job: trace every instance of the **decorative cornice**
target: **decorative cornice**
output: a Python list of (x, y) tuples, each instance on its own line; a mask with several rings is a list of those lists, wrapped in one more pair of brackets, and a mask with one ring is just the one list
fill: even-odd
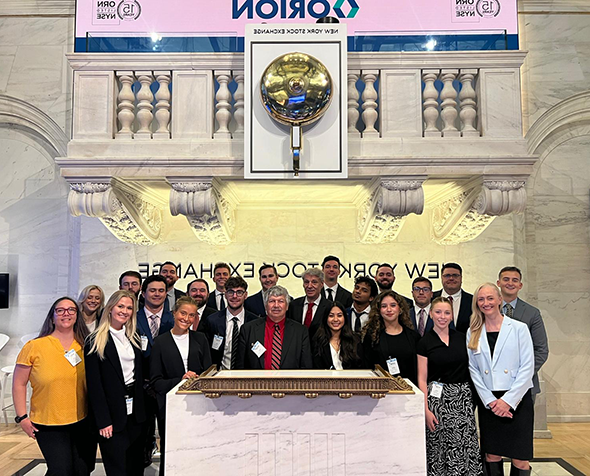
[(588, 90), (570, 97), (562, 101), (545, 112), (531, 127), (526, 136), (528, 144), (528, 149), (531, 154), (540, 154), (554, 148), (566, 139), (571, 129), (575, 127), (590, 124), (590, 90)]
[(526, 182), (523, 180), (484, 180), (483, 186), (479, 195), (475, 201), (473, 206), (478, 213), (482, 215), (496, 216), (505, 215), (512, 213), (521, 213), (525, 210), (527, 197), (525, 188)]
[(518, 13), (581, 13), (590, 12), (590, 3), (586, 0), (518, 0)]
[(0, 16), (54, 16), (67, 17), (74, 16), (75, 12), (75, 0), (3, 0), (0, 3)]
[(59, 126), (45, 113), (36, 107), (18, 98), (0, 94), (0, 124), (13, 125), (22, 127), (32, 132), (37, 136), (41, 137), (52, 153), (53, 156), (65, 156), (67, 152), (67, 146), (68, 138)]

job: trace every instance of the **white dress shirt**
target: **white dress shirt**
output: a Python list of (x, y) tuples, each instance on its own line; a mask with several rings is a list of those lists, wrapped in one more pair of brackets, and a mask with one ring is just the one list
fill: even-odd
[(364, 310), (360, 311), (360, 312), (355, 309), (354, 304), (351, 308), (352, 312), (351, 313), (351, 327), (354, 331), (355, 328), (356, 318), (355, 312), (360, 314), (361, 328), (361, 329), (365, 326), (369, 319), (369, 314), (371, 307), (369, 303)]
[(163, 307), (157, 312), (153, 314), (149, 311), (147, 307), (144, 306), (144, 310), (150, 331), (152, 329), (151, 322), (154, 319), (156, 319), (158, 332), (157, 330), (155, 334), (152, 331), (152, 338), (154, 338), (158, 336), (160, 326), (164, 307)]
[(125, 333), (125, 326), (123, 326), (121, 330), (116, 330), (110, 326), (109, 331), (112, 337), (118, 354), (123, 374), (125, 385), (128, 385), (134, 382), (134, 364), (135, 354), (131, 344)]
[[(322, 298), (321, 293), (316, 300), (311, 302), (315, 303), (314, 304), (312, 310), (312, 322), (314, 318)], [(303, 308), (303, 312), (301, 320), (302, 325), (303, 324), (305, 323), (305, 319), (307, 312), (307, 311), (310, 304), (306, 296), (305, 302)]]
[[(230, 370), (231, 366), (231, 361), (232, 351), (234, 343), (232, 338), (233, 336), (233, 327), (234, 325), (233, 320), (234, 316), (238, 318), (239, 330), (244, 323), (245, 317), (245, 311), (243, 307), (239, 314), (235, 316), (227, 309), (226, 312), (226, 327), (225, 340), (224, 351), (221, 363), (222, 369)], [(237, 347), (237, 342), (235, 344)]]
[(227, 301), (224, 293), (222, 293), (216, 289), (215, 292), (215, 297), (217, 309), (221, 309), (221, 299), (223, 299), (224, 303), (224, 308), (227, 308)]
[(338, 283), (337, 283), (332, 287), (330, 287), (325, 284), (324, 285), (324, 289), (325, 295), (327, 299), (330, 299), (330, 295), (328, 291), (328, 289), (332, 290), (332, 296), (331, 300), (334, 301), (336, 300), (336, 295), (338, 288)]

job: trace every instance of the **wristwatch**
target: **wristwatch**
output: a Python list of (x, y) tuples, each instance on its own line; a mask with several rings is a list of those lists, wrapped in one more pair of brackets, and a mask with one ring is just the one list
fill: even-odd
[(25, 419), (28, 418), (28, 414), (25, 413), (24, 415), (20, 416), (16, 416), (15, 418), (15, 422), (18, 424)]

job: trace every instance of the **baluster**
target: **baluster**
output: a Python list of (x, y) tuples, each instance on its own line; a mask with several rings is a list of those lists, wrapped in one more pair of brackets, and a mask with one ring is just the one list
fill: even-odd
[(133, 138), (133, 133), (131, 126), (135, 118), (135, 96), (132, 89), (134, 78), (133, 72), (125, 71), (119, 71), (115, 73), (119, 79), (121, 87), (117, 98), (118, 102), (117, 107), (118, 111), (117, 115), (120, 125), (119, 129), (115, 136), (117, 138)]
[(230, 102), (231, 98), (231, 94), (228, 87), (228, 84), (231, 78), (231, 71), (215, 71), (214, 74), (216, 79), (219, 84), (219, 88), (215, 97), (217, 102), (216, 106), (217, 112), (215, 113), (215, 117), (218, 123), (218, 128), (214, 135), (215, 138), (231, 138), (231, 135), (228, 126), (231, 120), (231, 106)]
[(443, 88), (440, 96), (442, 101), (441, 106), (441, 115), (444, 126), (442, 132), (443, 137), (456, 137), (460, 136), (460, 131), (456, 128), (455, 123), (458, 113), (456, 108), (457, 104), (456, 100), (457, 96), (457, 92), (453, 86), (453, 82), (458, 74), (458, 70), (441, 70), (441, 80), (443, 83)]
[(365, 127), (365, 128), (362, 134), (363, 137), (372, 136), (378, 136), (379, 134), (375, 127), (378, 117), (378, 113), (376, 109), (378, 105), (376, 101), (378, 97), (374, 84), (379, 74), (379, 71), (362, 71), (362, 79), (365, 84), (365, 88), (362, 94), (362, 110), (363, 108), (362, 117)]
[(480, 135), (479, 131), (475, 127), (475, 121), (477, 114), (476, 92), (473, 86), (474, 79), (478, 72), (478, 69), (461, 69), (459, 76), (459, 80), (462, 84), (462, 88), (459, 94), (460, 104), (460, 111), (459, 115), (462, 123), (462, 127), (461, 132), (462, 136), (474, 136), (476, 137)]
[(349, 70), (348, 73), (348, 133), (357, 136), (361, 136), (356, 126), (360, 115), (358, 108), (359, 93), (356, 86), (356, 82), (358, 81), (360, 75), (360, 71)]
[(440, 137), (441, 133), (437, 127), (437, 123), (439, 116), (438, 92), (434, 84), (441, 70), (424, 70), (422, 76), (425, 86), (423, 93), (423, 116), (425, 125), (424, 128), (424, 137)]
[(158, 123), (158, 129), (153, 133), (154, 138), (165, 139), (170, 139), (170, 133), (169, 127), (170, 119), (170, 105), (171, 95), (169, 87), (171, 79), (171, 73), (168, 71), (156, 71), (154, 74), (159, 85), (158, 89), (155, 95), (156, 103), (155, 109), (156, 107), (155, 117)]
[(236, 121), (236, 129), (233, 135), (234, 137), (238, 136), (243, 138), (244, 130), (244, 75), (243, 71), (241, 72), (234, 72), (234, 79), (237, 85), (237, 88), (234, 94), (234, 98), (235, 102), (234, 107), (234, 117)]
[(141, 86), (137, 94), (138, 106), (137, 118), (140, 126), (135, 134), (135, 139), (149, 139), (153, 136), (150, 128), (154, 117), (152, 112), (153, 108), (152, 102), (154, 98), (150, 88), (153, 81), (153, 76), (151, 72), (143, 71), (138, 71), (136, 75)]

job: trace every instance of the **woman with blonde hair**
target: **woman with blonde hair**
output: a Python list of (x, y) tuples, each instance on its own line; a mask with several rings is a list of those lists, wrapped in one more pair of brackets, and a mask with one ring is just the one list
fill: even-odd
[(82, 316), (90, 332), (94, 331), (100, 319), (104, 306), (105, 297), (102, 289), (96, 285), (88, 285), (81, 292), (78, 299), (78, 305), (81, 311)]
[(482, 450), (485, 454), (485, 463), (488, 476), (499, 476), (504, 474), (502, 456), (512, 459), (510, 476), (529, 476), (531, 472), (529, 462), (533, 455), (533, 433), (534, 419), (531, 392), (534, 369), (534, 357), (532, 340), (528, 328), (525, 324), (503, 315), (501, 311), (502, 297), (497, 287), (491, 283), (485, 283), (478, 287), (474, 295), (470, 328), (467, 334), (469, 365), (470, 374), (481, 401), (479, 416)]
[(97, 328), (88, 338), (85, 346), (86, 372), (90, 409), (100, 436), (99, 443), (107, 476), (122, 475), (143, 475), (143, 445), (145, 438), (145, 424), (146, 419), (144, 406), (141, 343), (136, 331), (136, 299), (134, 293), (123, 289), (114, 293), (109, 299), (105, 307), (102, 318)]
[(407, 378), (417, 385), (417, 343), (421, 336), (413, 328), (409, 315), (408, 307), (405, 298), (390, 290), (381, 292), (373, 302), (369, 315), (369, 319), (361, 334), (366, 362), (373, 368), (377, 363), (391, 374)]

